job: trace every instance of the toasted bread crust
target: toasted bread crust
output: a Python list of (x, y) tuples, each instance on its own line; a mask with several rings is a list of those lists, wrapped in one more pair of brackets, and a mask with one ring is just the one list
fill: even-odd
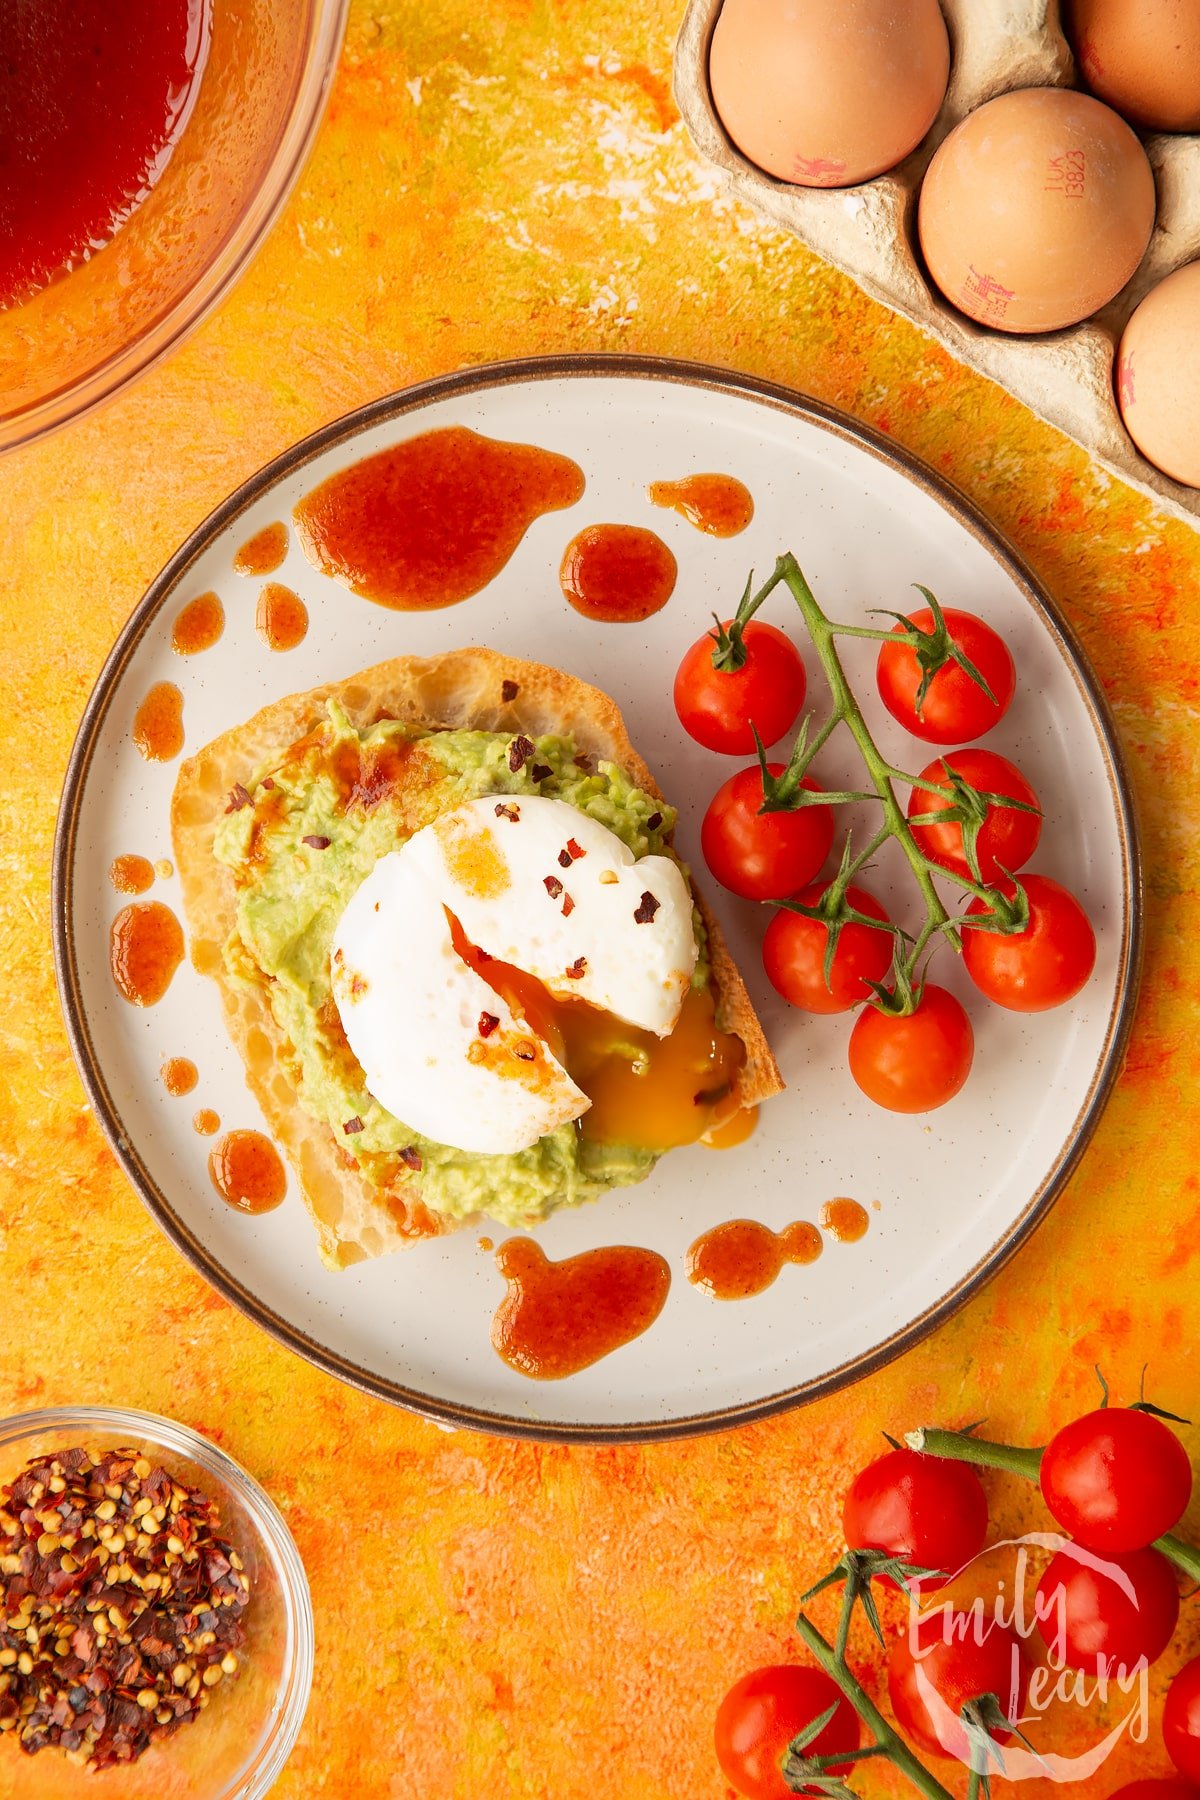
[[(172, 799), (172, 835), (195, 967), (217, 980), (231, 1035), (244, 1060), (249, 1085), (294, 1167), (327, 1264), (339, 1268), (421, 1238), (452, 1230), (465, 1221), (434, 1214), (413, 1187), (380, 1197), (363, 1179), (328, 1127), (305, 1112), (288, 1072), (294, 1053), (262, 994), (246, 991), (228, 979), (221, 952), (236, 924), (237, 895), (231, 871), (213, 855), (214, 835), (235, 784), (247, 781), (272, 753), (299, 740), (325, 716), (326, 702), (336, 700), (359, 729), (387, 715), (427, 728), (464, 728), (516, 734), (571, 733), (579, 750), (618, 764), (642, 790), (663, 802), (653, 776), (630, 742), (619, 710), (608, 696), (561, 670), (500, 655), (486, 648), (469, 648), (432, 657), (397, 657), (349, 678), (276, 701), (183, 762)], [(708, 932), (713, 986), (722, 1027), (740, 1037), (747, 1054), (734, 1089), (739, 1105), (750, 1106), (782, 1089), (780, 1074), (722, 932), (701, 896), (695, 896)]]

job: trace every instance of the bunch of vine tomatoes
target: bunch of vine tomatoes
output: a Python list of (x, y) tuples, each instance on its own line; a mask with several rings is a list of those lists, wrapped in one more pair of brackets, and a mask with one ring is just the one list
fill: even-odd
[[(968, 1013), (949, 990), (924, 981), (913, 1009), (901, 1012), (875, 1004), (893, 970), (894, 935), (856, 920), (838, 924), (831, 964), (826, 968), (830, 926), (825, 920), (781, 905), (766, 929), (762, 953), (767, 976), (785, 1001), (812, 1014), (833, 1014), (861, 1008), (849, 1041), (849, 1067), (859, 1087), (880, 1106), (899, 1112), (926, 1112), (950, 1099), (963, 1086), (973, 1062), (974, 1040)], [(993, 628), (970, 612), (944, 609), (951, 644), (985, 684), (952, 659), (929, 677), (901, 622), (879, 649), (875, 679), (882, 704), (913, 737), (944, 749), (915, 779), (949, 789), (955, 775), (989, 800), (974, 843), (976, 878), (1013, 899), (1016, 876), (1038, 848), (1042, 819), (1036, 793), (1024, 775), (1002, 755), (973, 745), (1004, 717), (1015, 693), (1016, 669), (1007, 645)], [(747, 756), (775, 743), (795, 726), (808, 691), (805, 665), (793, 641), (774, 625), (752, 618), (745, 625), (730, 619), (688, 648), (674, 680), (674, 705), (683, 728), (702, 746), (724, 755)], [(769, 785), (784, 776), (785, 764), (754, 762), (723, 781), (705, 812), (701, 834), (702, 853), (714, 880), (744, 899), (793, 903), (819, 910), (833, 879), (821, 875), (835, 836), (834, 806), (808, 803), (791, 810), (764, 810)], [(1080, 991), (1095, 964), (1095, 936), (1083, 907), (1065, 887), (1048, 877), (1030, 873), (1020, 879), (1029, 907), (1028, 927), (1011, 934), (971, 928), (962, 932), (963, 962), (976, 989), (999, 1006), (1026, 1013), (1058, 1006)], [(912, 835), (925, 858), (942, 869), (973, 875), (954, 802), (914, 783), (907, 808)], [(889, 924), (887, 910), (869, 888), (855, 880), (844, 896), (853, 913)], [(907, 622), (926, 634), (936, 626), (932, 609), (911, 613)], [(969, 917), (989, 911), (978, 896), (966, 908)], [(804, 777), (808, 793), (821, 793), (817, 781)]]
[[(1042, 1496), (1068, 1544), (1052, 1557), (1039, 1582), (1035, 1629), (1068, 1669), (1115, 1678), (1158, 1660), (1173, 1639), (1181, 1605), (1175, 1567), (1155, 1544), (1177, 1525), (1192, 1495), (1192, 1471), (1185, 1448), (1154, 1408), (1105, 1405), (1061, 1428), (1042, 1454), (1038, 1475)], [(844, 1499), (843, 1526), (848, 1549), (880, 1551), (928, 1574), (909, 1583), (921, 1602), (922, 1616), (891, 1643), (886, 1680), (892, 1715), (902, 1736), (920, 1755), (965, 1760), (968, 1746), (959, 1720), (964, 1705), (995, 1694), (1015, 1725), (1025, 1707), (1033, 1667), (1025, 1644), (1006, 1621), (991, 1615), (984, 1631), (964, 1629), (968, 1616), (927, 1600), (981, 1555), (989, 1535), (989, 1507), (983, 1485), (972, 1465), (896, 1446), (858, 1473)], [(814, 1789), (789, 1785), (783, 1773), (788, 1746), (826, 1713), (830, 1716), (804, 1753), (851, 1758), (826, 1770), (848, 1777), (862, 1742), (861, 1720), (832, 1674), (819, 1667), (795, 1664), (757, 1669), (734, 1684), (718, 1707), (714, 1741), (721, 1770), (745, 1800), (782, 1800)], [(1181, 1668), (1168, 1687), (1161, 1725), (1163, 1746), (1178, 1775), (1142, 1778), (1115, 1791), (1111, 1800), (1200, 1800), (1200, 1725), (1200, 1655)], [(946, 1707), (927, 1705), (930, 1688)], [(993, 1735), (1001, 1745), (1011, 1736), (999, 1727)]]

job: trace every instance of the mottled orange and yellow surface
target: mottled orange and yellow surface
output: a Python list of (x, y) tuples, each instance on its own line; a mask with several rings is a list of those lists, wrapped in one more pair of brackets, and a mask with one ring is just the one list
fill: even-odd
[[(319, 1651), (312, 1708), (278, 1795), (434, 1800), (715, 1800), (728, 1793), (711, 1756), (711, 1715), (724, 1688), (748, 1666), (794, 1654), (789, 1625), (800, 1592), (837, 1554), (841, 1491), (887, 1429), (987, 1417), (991, 1433), (1035, 1442), (1093, 1398), (1096, 1360), (1127, 1399), (1148, 1362), (1154, 1395), (1184, 1414), (1200, 1405), (1200, 1173), (1194, 1116), (1200, 951), (1194, 929), (1200, 873), (1200, 537), (1098, 472), (1083, 453), (718, 191), (685, 139), (668, 89), (677, 0), (357, 1), (328, 117), (300, 188), (239, 289), (176, 356), (99, 415), (0, 465), (0, 658), (7, 725), (0, 739), (0, 948), (7, 994), (0, 1029), (4, 1128), (0, 1159), (0, 1413), (69, 1401), (121, 1402), (175, 1415), (219, 1440), (268, 1486), (285, 1511), (311, 1572)], [(1078, 629), (1116, 710), (1142, 815), (1147, 867), (1145, 984), (1125, 1073), (1070, 1188), (1027, 1250), (951, 1323), (892, 1367), (821, 1405), (722, 1437), (643, 1449), (547, 1449), (446, 1432), (358, 1395), (294, 1359), (205, 1287), (159, 1234), (129, 1188), (86, 1108), (59, 1019), (49, 948), (49, 861), (59, 785), (83, 704), (108, 648), (150, 577), (210, 508), (265, 460), (325, 420), (404, 383), (494, 357), (618, 348), (714, 360), (794, 385), (881, 427), (959, 483), (1015, 541)], [(1165, 1772), (1154, 1724), (1146, 1746), (1125, 1744), (1103, 1772), (1069, 1792), (1097, 1800), (1132, 1775)], [(0, 1743), (0, 1800), (37, 1800), (37, 1768)], [(993, 1486), (1004, 1527), (1037, 1518), (1029, 1494)], [(1195, 1601), (1155, 1682), (1200, 1644)], [(901, 1793), (900, 1781), (863, 1771), (864, 1794)]]

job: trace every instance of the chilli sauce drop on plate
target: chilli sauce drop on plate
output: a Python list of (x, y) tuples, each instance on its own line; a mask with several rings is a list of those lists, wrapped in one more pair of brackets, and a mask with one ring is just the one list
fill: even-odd
[(753, 1219), (734, 1219), (713, 1227), (692, 1243), (687, 1254), (687, 1279), (715, 1299), (727, 1300), (747, 1299), (764, 1291), (774, 1282), (785, 1264), (810, 1264), (822, 1254), (822, 1239), (815, 1225), (802, 1221), (793, 1222), (778, 1233)]
[(153, 685), (138, 708), (132, 728), (133, 741), (139, 753), (148, 761), (169, 761), (180, 754), (184, 746), (183, 696), (179, 688), (172, 683), (160, 682)]
[(753, 497), (743, 483), (731, 476), (719, 474), (697, 474), (678, 480), (652, 482), (647, 491), (651, 504), (677, 512), (705, 534), (721, 538), (731, 537), (746, 529), (754, 515)]
[(249, 577), (261, 577), (275, 572), (286, 558), (288, 546), (288, 528), (282, 521), (275, 521), (264, 527), (243, 543), (232, 560), (235, 573)]
[(304, 602), (292, 589), (280, 583), (268, 582), (263, 587), (256, 606), (255, 627), (260, 640), (272, 651), (285, 652), (297, 647), (304, 639), (308, 631), (309, 616)]
[(159, 180), (190, 112), (209, 43), (209, 0), (4, 0), (0, 8), (0, 307), (25, 298), (102, 249)]
[(538, 1244), (528, 1238), (513, 1238), (495, 1252), (496, 1265), (510, 1286), (493, 1319), (492, 1342), (500, 1357), (517, 1372), (534, 1379), (551, 1380), (573, 1375), (642, 1334), (655, 1322), (665, 1303), (670, 1283), (670, 1267), (659, 1254), (643, 1248), (619, 1246), (594, 1249), (556, 1263), (549, 1260)]
[(116, 857), (110, 866), (109, 877), (111, 884), (116, 892), (127, 895), (143, 894), (151, 887), (155, 878), (155, 868), (148, 859), (136, 854), (124, 854)]
[(161, 1078), (167, 1093), (173, 1097), (181, 1097), (193, 1091), (197, 1085), (199, 1077), (196, 1065), (188, 1058), (174, 1056), (164, 1061), (160, 1071)]
[(669, 547), (654, 533), (641, 527), (619, 524), (599, 524), (584, 528), (568, 545), (560, 567), (560, 582), (565, 599), (581, 614), (596, 621), (612, 623), (640, 622), (661, 610), (675, 589), (677, 562)]
[(219, 1140), (209, 1155), (209, 1172), (214, 1186), (222, 1198), (236, 1210), (251, 1214), (259, 1214), (272, 1210), (282, 1202), (286, 1193), (286, 1172), (274, 1145), (261, 1133), (251, 1130), (233, 1130)]
[(132, 1004), (143, 1007), (155, 1005), (165, 994), (184, 955), (184, 932), (174, 913), (161, 902), (138, 902), (126, 906), (115, 917), (110, 928), (110, 969), (114, 982), (123, 998)]
[(487, 585), (507, 563), (535, 519), (576, 504), (585, 489), (583, 471), (571, 459), (533, 445), (492, 440), (461, 426), (430, 431), (360, 460), (326, 479), (300, 501), (293, 514), (302, 547), (312, 565), (368, 600), (397, 609), (439, 608), (463, 601)]
[(838, 1242), (858, 1242), (866, 1233), (869, 1226), (869, 1213), (859, 1202), (847, 1197), (840, 1197), (827, 1202), (821, 1209), (820, 1222), (823, 1229)]
[(178, 655), (187, 656), (199, 654), (213, 647), (222, 635), (225, 622), (224, 608), (217, 594), (213, 592), (205, 592), (186, 603), (177, 616), (172, 631), (172, 648)]

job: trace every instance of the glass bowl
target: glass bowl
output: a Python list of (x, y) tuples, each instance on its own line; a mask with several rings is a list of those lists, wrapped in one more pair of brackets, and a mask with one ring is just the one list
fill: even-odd
[(191, 115), (156, 186), (104, 249), (26, 300), (0, 311), (0, 450), (18, 446), (81, 415), (151, 366), (199, 322), (240, 275), (278, 214), (301, 169), (322, 114), (343, 34), (349, 0), (211, 0), (210, 46)]
[(31, 1756), (20, 1750), (9, 1734), (0, 1735), (0, 1790), (16, 1766), (26, 1783), (3, 1791), (36, 1793), (39, 1800), (79, 1800), (82, 1785), (98, 1800), (257, 1800), (271, 1789), (295, 1743), (308, 1702), (313, 1670), (314, 1632), (310, 1596), (303, 1565), (286, 1524), (265, 1491), (215, 1445), (183, 1425), (146, 1413), (107, 1406), (35, 1410), (0, 1421), (0, 1486), (11, 1483), (31, 1458), (83, 1444), (98, 1451), (131, 1447), (199, 1489), (219, 1505), (223, 1533), (240, 1552), (251, 1581), (242, 1666), (236, 1678), (218, 1686), (205, 1713), (153, 1744), (138, 1761), (85, 1775), (53, 1746)]

